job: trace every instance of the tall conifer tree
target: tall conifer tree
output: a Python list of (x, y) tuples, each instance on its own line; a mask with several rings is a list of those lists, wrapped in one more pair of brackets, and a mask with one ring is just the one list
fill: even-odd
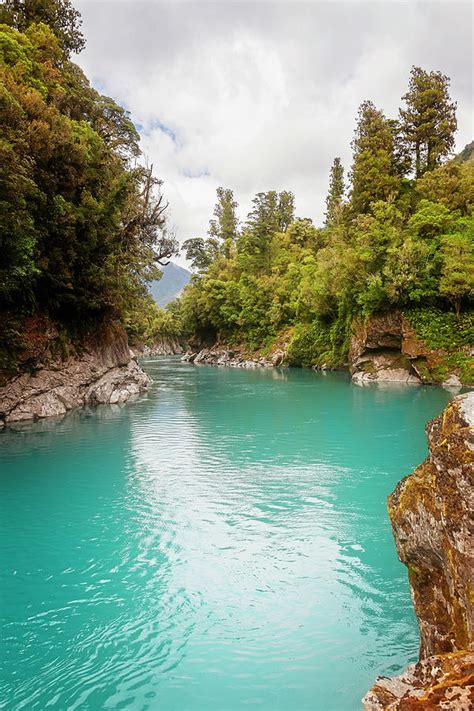
[(397, 194), (400, 186), (400, 179), (396, 169), (394, 155), (394, 144), (392, 127), (382, 111), (378, 110), (371, 101), (364, 101), (359, 108), (357, 124), (352, 144), (353, 152), (353, 163), (351, 173), (352, 190), (351, 195), (351, 201), (353, 210), (358, 213), (368, 212), (371, 203), (380, 200), (387, 200)]
[(415, 164), (416, 177), (421, 176), (424, 172), (435, 169), (444, 157), (448, 156), (454, 147), (454, 134), (457, 128), (456, 111), (456, 103), (451, 100), (449, 94), (449, 79), (440, 72), (429, 72), (414, 66), (411, 72), (408, 92), (402, 97), (407, 107), (400, 110), (400, 122), (404, 139), (414, 158)]
[(226, 257), (229, 258), (234, 243), (237, 237), (238, 227), (238, 219), (236, 213), (237, 203), (234, 199), (233, 191), (219, 187), (217, 190), (217, 202), (214, 211), (214, 219), (210, 220), (209, 231), (209, 237), (218, 241), (222, 244)]
[(326, 205), (325, 222), (326, 226), (332, 225), (338, 220), (341, 210), (345, 187), (344, 184), (344, 170), (340, 158), (336, 157), (333, 162), (330, 173), (329, 190), (326, 200)]

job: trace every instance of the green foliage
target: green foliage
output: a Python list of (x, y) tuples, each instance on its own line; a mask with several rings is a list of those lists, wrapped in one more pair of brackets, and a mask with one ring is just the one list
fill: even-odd
[(406, 105), (404, 109), (400, 109), (401, 128), (405, 141), (415, 160), (416, 177), (420, 177), (424, 172), (432, 170), (440, 164), (441, 159), (449, 155), (454, 145), (454, 134), (457, 128), (456, 111), (456, 104), (449, 99), (449, 78), (438, 72), (429, 72), (414, 66), (411, 71), (409, 89), (403, 97)]
[(289, 365), (294, 366), (310, 367), (314, 366), (319, 367), (324, 366), (331, 369), (343, 367), (347, 359), (349, 328), (348, 320), (338, 319), (330, 325), (319, 319), (317, 319), (311, 323), (301, 323), (297, 325), (287, 353), (287, 360)]
[(79, 16), (69, 3), (50, 0), (6, 2), (9, 24), (0, 26), (0, 259), (0, 310), (43, 311), (74, 328), (76, 324), (86, 324), (107, 315), (121, 316), (134, 298), (140, 298), (145, 280), (155, 278), (157, 262), (175, 252), (175, 241), (166, 232), (165, 211), (167, 206), (161, 194), (161, 181), (154, 177), (151, 169), (138, 166), (138, 135), (126, 111), (111, 100), (92, 89), (82, 71), (68, 59), (69, 52), (80, 49)]
[(238, 220), (236, 214), (237, 203), (235, 202), (232, 190), (219, 187), (217, 190), (217, 196), (218, 200), (214, 210), (214, 219), (210, 221), (209, 232), (209, 243), (218, 245), (219, 251), (223, 251), (226, 257), (230, 257), (237, 236)]
[(353, 163), (351, 173), (352, 188), (351, 195), (352, 210), (356, 213), (367, 212), (372, 202), (392, 199), (398, 194), (400, 187), (400, 179), (395, 165), (394, 144), (394, 138), (391, 124), (381, 111), (377, 109), (371, 101), (365, 101), (360, 105), (356, 129), (352, 143), (353, 151)]
[(472, 357), (466, 353), (461, 351), (446, 353), (435, 367), (430, 370), (428, 378), (437, 383), (442, 383), (451, 373), (456, 373), (463, 384), (474, 384), (474, 362)]
[[(445, 80), (432, 73), (424, 77), (433, 90), (431, 94), (413, 80), (406, 101), (412, 113), (404, 113), (402, 122), (387, 119), (369, 100), (361, 105), (353, 145), (354, 153), (349, 204), (343, 204), (344, 187), (342, 166), (337, 158), (332, 165), (325, 228), (317, 229), (310, 220), (294, 218), (294, 200), (291, 193), (271, 191), (256, 194), (245, 225), (227, 253), (220, 248), (219, 219), (213, 232), (215, 240), (192, 240), (185, 244), (198, 272), (179, 301), (179, 314), (187, 332), (242, 343), (254, 348), (276, 341), (279, 334), (293, 331), (288, 357), (291, 365), (339, 367), (346, 361), (351, 319), (393, 309), (404, 309), (432, 342), (445, 342), (448, 350), (474, 341), (472, 332), (465, 331), (465, 311), (470, 307), (473, 291), (472, 245), (473, 241), (474, 166), (468, 155), (465, 161), (438, 165), (451, 142), (447, 133), (435, 148), (430, 131), (416, 134), (420, 144), (420, 155), (430, 166), (417, 181), (406, 178), (411, 166), (413, 146), (407, 139), (408, 121), (415, 122), (418, 109), (426, 116), (444, 112), (450, 115), (450, 106), (439, 107), (440, 96), (449, 105)], [(442, 120), (433, 118), (430, 130)], [(460, 317), (450, 311), (453, 304)], [(218, 206), (225, 196), (220, 192)], [(434, 332), (429, 331), (432, 317)]]
[(458, 319), (455, 313), (443, 311), (435, 307), (423, 307), (419, 308), (412, 308), (404, 311), (404, 315), (408, 318), (416, 333), (431, 349), (449, 349), (472, 345), (474, 341), (474, 311), (470, 310), (462, 313)]
[(471, 298), (474, 293), (474, 234), (472, 228), (468, 233), (457, 233), (443, 236), (441, 248), (443, 260), (440, 283), (440, 294), (444, 296), (453, 304), (458, 318), (462, 301)]
[(131, 344), (152, 346), (157, 340), (163, 337), (181, 337), (183, 328), (180, 316), (174, 304), (170, 304), (165, 308), (159, 308), (149, 294), (142, 294), (141, 297), (133, 299), (123, 313), (123, 322)]
[(72, 52), (78, 53), (85, 47), (85, 40), (80, 30), (82, 22), (79, 12), (74, 8), (69, 0), (3, 0), (3, 6), (0, 10), (0, 21), (10, 25), (22, 33), (32, 25), (42, 23), (49, 26), (56, 36), (64, 53), (68, 56)]
[(344, 170), (340, 158), (336, 157), (331, 168), (330, 175), (329, 191), (326, 200), (326, 206), (325, 223), (327, 227), (335, 223), (341, 215), (342, 203), (345, 189), (344, 182)]

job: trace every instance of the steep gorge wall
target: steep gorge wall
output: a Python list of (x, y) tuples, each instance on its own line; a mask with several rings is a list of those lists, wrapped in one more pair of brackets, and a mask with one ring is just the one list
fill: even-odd
[(120, 322), (108, 322), (77, 344), (61, 344), (56, 326), (44, 316), (25, 321), (24, 332), (25, 346), (19, 355), (18, 371), (9, 377), (4, 376), (0, 391), (0, 425), (62, 414), (73, 408), (89, 404), (122, 403), (147, 388), (150, 378), (140, 369), (129, 348), (126, 334)]
[(364, 707), (367, 711), (433, 709), (469, 710), (474, 708), (474, 392), (455, 397), (442, 414), (427, 425), (429, 456), (411, 475), (402, 480), (387, 501), (399, 558), (408, 568), (413, 601), (420, 626), (420, 661), (395, 678), (380, 677), (364, 699)]
[(155, 339), (152, 345), (133, 345), (132, 350), (138, 357), (143, 357), (145, 358), (153, 356), (170, 355), (180, 355), (184, 353), (187, 347), (187, 345), (183, 339), (173, 336), (162, 336)]

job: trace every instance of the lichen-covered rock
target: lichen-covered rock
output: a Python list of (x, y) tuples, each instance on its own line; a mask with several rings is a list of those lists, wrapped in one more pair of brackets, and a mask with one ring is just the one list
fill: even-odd
[(128, 346), (127, 336), (119, 323), (113, 323), (82, 345), (80, 349), (74, 349), (64, 358), (58, 356), (52, 357), (50, 351), (45, 348), (43, 360), (31, 363), (29, 370), (16, 375), (0, 389), (0, 419), (3, 423), (18, 422), (64, 414), (70, 409), (88, 404), (111, 403), (121, 403), (145, 389), (151, 381), (134, 360)]
[(474, 707), (474, 653), (467, 651), (432, 656), (408, 667), (401, 675), (393, 678), (380, 677), (365, 697), (363, 703), (366, 711), (427, 711), (436, 709), (450, 711), (471, 711)]
[(413, 474), (401, 481), (389, 499), (389, 511), (399, 557), (408, 567), (413, 599), (420, 626), (421, 657), (468, 648), (474, 637), (473, 595), (474, 582), (474, 392), (454, 398), (444, 412), (427, 426), (429, 457)]
[[(415, 665), (395, 679), (379, 679), (364, 701), (366, 709), (474, 708), (473, 698), (474, 602), (474, 392), (454, 397), (441, 415), (427, 425), (429, 456), (415, 471), (400, 482), (387, 502), (399, 559), (408, 566), (412, 596), (420, 628), (420, 658), (422, 665)], [(436, 688), (446, 690), (456, 688), (457, 697), (445, 698), (442, 702), (460, 705), (434, 705)], [(422, 707), (423, 693), (432, 694)], [(471, 701), (471, 706), (461, 706), (461, 699)]]

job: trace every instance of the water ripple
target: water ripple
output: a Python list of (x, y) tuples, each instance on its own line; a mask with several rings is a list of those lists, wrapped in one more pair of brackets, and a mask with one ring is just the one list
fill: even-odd
[(445, 392), (424, 388), (382, 392), (353, 388), (345, 376), (320, 376), (304, 371), (246, 371), (192, 367), (171, 359), (155, 359), (147, 365), (156, 383), (151, 393), (131, 405), (77, 412), (59, 421), (47, 421), (0, 433), (1, 606), (3, 651), (1, 656), (0, 707), (8, 709), (146, 709), (162, 711), (239, 711), (243, 709), (347, 711), (360, 708), (359, 699), (378, 673), (393, 674), (417, 655), (417, 635), (404, 569), (397, 561), (385, 509), (385, 499), (395, 482), (425, 456), (423, 424), (445, 405)]

